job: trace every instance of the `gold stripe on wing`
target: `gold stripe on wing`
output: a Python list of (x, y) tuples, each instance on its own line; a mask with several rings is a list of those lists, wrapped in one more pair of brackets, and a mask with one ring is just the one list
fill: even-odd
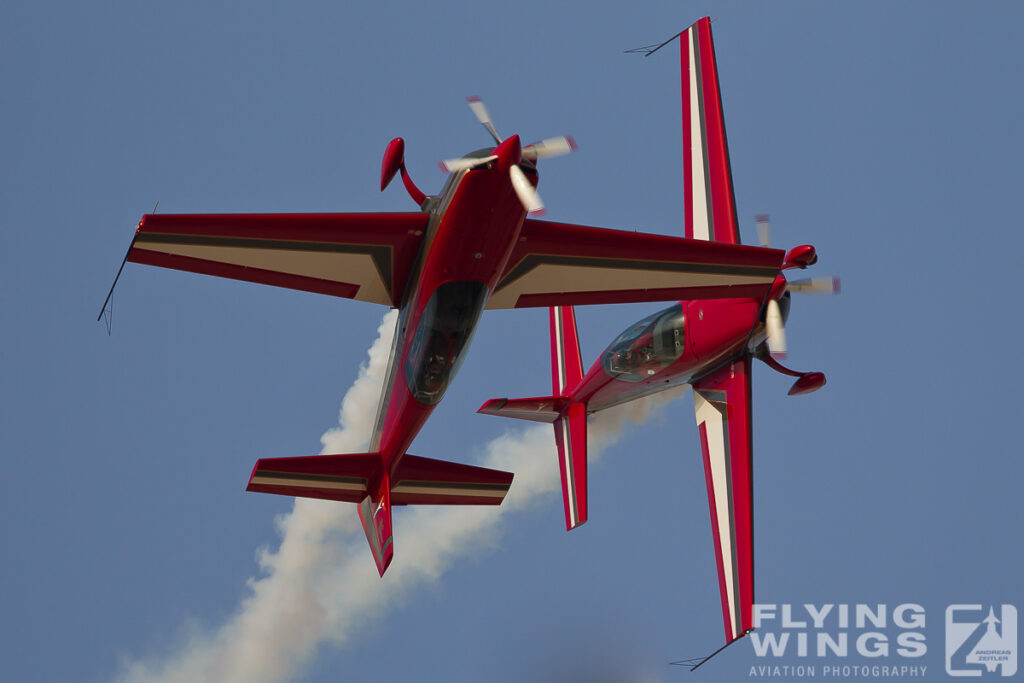
[(141, 233), (136, 238), (134, 246), (140, 249), (208, 261), (330, 281), (351, 283), (360, 286), (356, 299), (391, 306), (393, 248), (387, 245), (356, 245), (293, 241), (205, 237)]
[(412, 494), (446, 496), (480, 497), (503, 498), (507, 493), (510, 486), (503, 484), (492, 484), (478, 483), (468, 484), (444, 482), (417, 482), (401, 481), (392, 488), (392, 494)]
[(366, 491), (366, 479), (347, 477), (333, 477), (296, 473), (267, 472), (254, 474), (250, 483), (258, 485), (285, 486), (312, 488), (318, 488), (347, 491)]
[(762, 268), (756, 267), (710, 266), (702, 264), (649, 264), (642, 262), (626, 262), (609, 260), (582, 259), (567, 263), (539, 262), (517, 274), (513, 272), (496, 289), (488, 301), (487, 309), (514, 308), (522, 295), (568, 292), (590, 292), (667, 289), (697, 287), (770, 284), (778, 271), (776, 267)]

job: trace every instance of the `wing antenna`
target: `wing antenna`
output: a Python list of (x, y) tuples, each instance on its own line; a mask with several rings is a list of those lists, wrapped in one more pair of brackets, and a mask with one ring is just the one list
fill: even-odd
[[(112, 310), (113, 306), (112, 299), (113, 292), (120, 277), (128, 257), (134, 244), (134, 236), (133, 241), (129, 246), (121, 263), (114, 280), (104, 302), (100, 312), (97, 318), (97, 322), (105, 318), (108, 335), (109, 337), (111, 333), (112, 319)], [(156, 214), (159, 203), (158, 199), (154, 205), (152, 214)]]
[(640, 47), (629, 49), (622, 51), (626, 54), (642, 54), (647, 57), (673, 41), (685, 31), (681, 31), (668, 39), (660, 43), (647, 45)]
[(690, 671), (694, 671), (713, 657), (721, 652), (744, 636), (750, 633), (754, 629), (749, 629), (743, 633), (740, 637), (728, 642), (707, 656), (691, 658), (670, 662), (669, 665), (690, 666)]
[[(670, 43), (687, 30), (689, 30), (689, 27), (672, 36), (668, 39), (658, 44), (653, 44), (625, 50), (622, 52), (629, 54), (642, 54), (647, 57)], [(711, 18), (709, 22), (713, 23), (718, 19), (716, 18)]]
[(134, 243), (134, 238), (133, 241), (129, 246), (121, 263), (114, 280), (109, 290), (97, 319), (97, 323), (106, 316), (106, 324), (108, 336), (111, 334), (112, 316), (112, 298), (114, 290), (125, 265), (126, 261)]

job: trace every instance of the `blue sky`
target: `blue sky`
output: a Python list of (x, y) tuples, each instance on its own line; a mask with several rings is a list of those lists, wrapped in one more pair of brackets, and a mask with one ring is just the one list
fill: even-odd
[[(952, 602), (1021, 603), (1018, 487), (1024, 473), (1016, 429), (1021, 413), (1020, 217), (1022, 10), (1017, 3), (871, 2), (520, 3), (338, 4), (337, 3), (6, 3), (0, 6), (0, 58), (3, 64), (0, 286), (0, 444), (7, 469), (0, 485), (4, 558), (0, 565), (0, 674), (5, 680), (112, 680), (139, 662), (159, 668), (232, 620), (260, 572), (255, 553), (281, 541), (273, 519), (293, 508), (289, 499), (243, 492), (256, 458), (318, 453), (386, 312), (368, 304), (129, 265), (117, 289), (112, 336), (94, 319), (139, 217), (160, 201), (160, 212), (405, 211), (414, 207), (399, 187), (378, 192), (380, 158), (389, 139), (403, 135), (410, 172), (428, 193), (444, 182), (434, 163), (488, 144), (463, 100), (482, 95), (502, 133), (533, 139), (568, 133), (581, 145), (577, 154), (543, 164), (540, 189), (552, 220), (674, 234), (682, 233), (678, 63), (675, 48), (645, 59), (621, 50), (662, 40), (702, 15), (712, 15), (739, 213), (751, 243), (754, 213), (770, 212), (778, 246), (813, 243), (821, 256), (813, 274), (843, 276), (841, 297), (795, 299), (787, 328), (792, 366), (827, 373), (829, 386), (809, 397), (787, 398), (789, 380), (759, 366), (754, 378), (756, 584), (760, 603), (919, 603), (928, 610), (927, 654), (919, 661), (939, 676), (943, 665), (943, 611)], [(287, 676), (303, 680), (672, 680), (685, 674), (666, 662), (709, 652), (721, 643), (722, 629), (697, 432), (688, 395), (609, 446), (591, 467), (590, 522), (566, 535), (558, 496), (547, 492), (492, 519), (434, 580), (415, 580), (396, 598), (364, 611), (345, 639), (326, 632)], [(469, 463), (486, 455), (488, 442), (522, 426), (473, 413), (490, 396), (538, 396), (550, 387), (546, 311), (511, 311), (485, 315), (450, 393), (414, 444), (414, 454)], [(619, 331), (657, 306), (579, 309), (583, 353), (588, 364)], [(700, 670), (711, 680), (743, 678), (760, 659), (742, 642)], [(396, 514), (396, 568), (422, 543), (410, 514)], [(373, 568), (368, 550), (356, 545), (350, 562)]]

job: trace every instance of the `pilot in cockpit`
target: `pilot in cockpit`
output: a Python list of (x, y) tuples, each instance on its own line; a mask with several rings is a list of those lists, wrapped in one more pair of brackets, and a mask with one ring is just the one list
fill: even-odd
[(648, 363), (656, 359), (656, 355), (649, 335), (643, 342), (614, 352), (611, 364), (612, 369), (616, 372), (631, 372)]

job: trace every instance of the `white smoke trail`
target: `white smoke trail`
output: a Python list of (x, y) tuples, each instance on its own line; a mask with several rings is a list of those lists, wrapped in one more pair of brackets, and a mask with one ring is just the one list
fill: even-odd
[[(396, 557), (383, 579), (377, 575), (353, 506), (296, 498), (292, 511), (276, 520), (282, 542), (276, 551), (262, 550), (258, 558), (263, 577), (249, 580), (250, 593), (242, 602), (236, 614), (214, 632), (193, 636), (179, 651), (160, 661), (132, 661), (124, 663), (118, 680), (134, 683), (210, 680), (252, 683), (293, 680), (311, 659), (318, 645), (325, 641), (344, 642), (361, 625), (421, 583), (437, 579), (457, 558), (492, 537), (506, 514), (530, 504), (538, 495), (558, 489), (558, 469), (551, 426), (538, 425), (509, 432), (487, 444), (481, 465), (515, 472), (514, 482), (501, 508), (466, 506), (420, 506), (398, 511), (395, 522)], [(392, 311), (384, 317), (366, 364), (342, 401), (338, 426), (322, 436), (323, 453), (362, 452), (366, 449), (383, 380), (397, 316)], [(633, 402), (605, 412), (588, 428), (591, 458), (617, 439), (626, 424), (645, 422), (657, 407), (679, 395), (679, 391), (668, 391), (646, 400)]]

